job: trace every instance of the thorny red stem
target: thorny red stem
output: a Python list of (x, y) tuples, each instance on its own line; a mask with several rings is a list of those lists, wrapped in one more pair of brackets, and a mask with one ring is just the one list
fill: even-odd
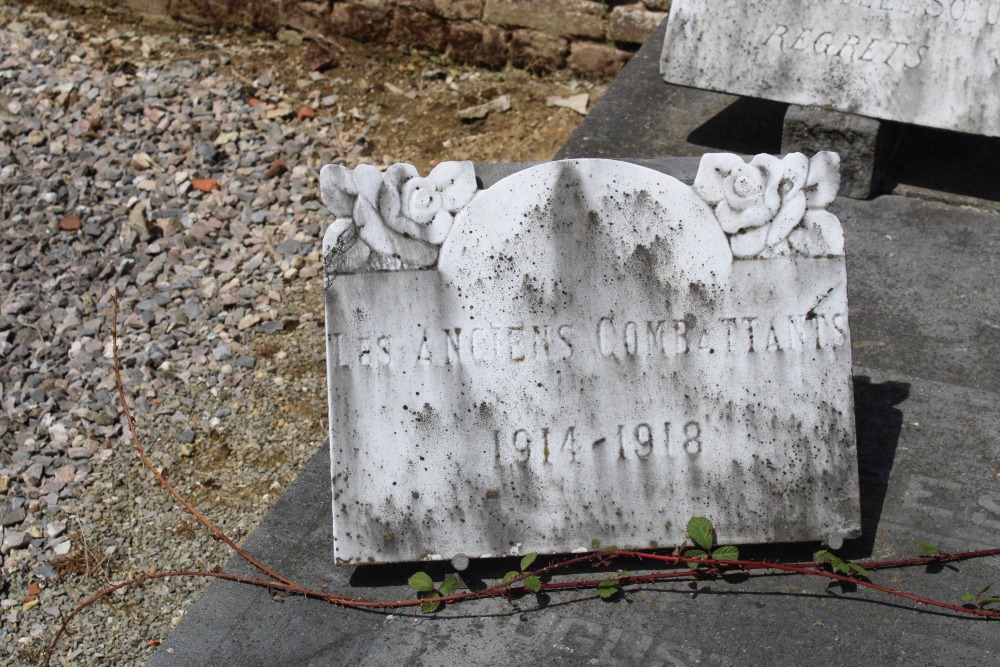
[(857, 562), (858, 565), (871, 570), (897, 568), (933, 564), (946, 564), (953, 561), (1000, 555), (1000, 549), (987, 549), (983, 550), (968, 551), (952, 554), (936, 555), (898, 560)]
[[(911, 600), (922, 604), (944, 608), (955, 612), (990, 618), (1000, 618), (1000, 610), (972, 609), (919, 596), (878, 584), (865, 579), (839, 574), (827, 570), (825, 565), (816, 563), (796, 564), (746, 560), (687, 559), (676, 556), (666, 556), (637, 552), (616, 551), (616, 556), (649, 559), (667, 563), (690, 562), (697, 562), (709, 567), (736, 568), (740, 571), (767, 570), (776, 570), (806, 575), (818, 576), (877, 590), (881, 592)], [(1000, 549), (983, 550), (958, 553), (947, 556), (929, 556), (925, 558), (909, 559), (911, 565), (939, 563), (1000, 554)], [(875, 569), (897, 566), (901, 561), (890, 561), (886, 562), (874, 561), (867, 564), (858, 564), (866, 569), (870, 566)]]
[(197, 509), (169, 484), (148, 458), (139, 440), (134, 419), (128, 406), (121, 377), (118, 348), (117, 323), (119, 311), (118, 291), (116, 287), (113, 297), (114, 311), (114, 320), (112, 329), (113, 347), (114, 371), (121, 404), (126, 417), (133, 444), (145, 467), (149, 469), (160, 484), (198, 521), (208, 529), (215, 538), (223, 541), (245, 560), (266, 575), (289, 586), (298, 587), (294, 583), (278, 574), (242, 550), (238, 545), (207, 519), (197, 511)]
[[(559, 561), (533, 571), (523, 572), (510, 581), (479, 590), (433, 598), (433, 602), (448, 603), (510, 595), (514, 585), (533, 575), (540, 576), (576, 565), (589, 563), (595, 566), (606, 566), (621, 558), (648, 560), (687, 568), (641, 575), (628, 575), (619, 580), (621, 586), (674, 579), (705, 579), (729, 572), (775, 571), (820, 577), (871, 589), (921, 604), (943, 608), (958, 614), (991, 619), (1000, 618), (1000, 610), (964, 607), (908, 593), (853, 576), (847, 576), (830, 571), (824, 563), (786, 563), (746, 560), (722, 560), (632, 551), (611, 551), (588, 554)], [(383, 601), (352, 598), (307, 587), (285, 578), (247, 553), (206, 518), (169, 483), (147, 456), (141, 444), (135, 423), (127, 403), (121, 374), (118, 347), (117, 322), (119, 313), (118, 288), (113, 292), (114, 320), (112, 329), (114, 370), (119, 396), (134, 447), (144, 465), (161, 485), (200, 523), (216, 538), (224, 542), (242, 558), (270, 579), (260, 578), (214, 571), (178, 571), (149, 573), (109, 586), (79, 604), (65, 617), (44, 655), (44, 665), (49, 664), (56, 645), (63, 635), (71, 634), (69, 623), (82, 611), (119, 590), (142, 584), (149, 580), (174, 577), (206, 577), (238, 582), (319, 600), (342, 607), (386, 610), (420, 606), (428, 602), (426, 598)], [(855, 563), (867, 570), (873, 570), (948, 563), (984, 557), (1000, 555), (1000, 548), (888, 560)], [(540, 591), (593, 589), (607, 579), (606, 578), (542, 583)], [(698, 569), (689, 569), (687, 563), (698, 563)]]

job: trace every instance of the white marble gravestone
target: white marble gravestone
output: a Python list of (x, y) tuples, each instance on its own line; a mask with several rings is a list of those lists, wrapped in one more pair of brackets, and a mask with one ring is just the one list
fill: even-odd
[(323, 200), (336, 217), (324, 239), (335, 558), (341, 564), (583, 551), (610, 547), (651, 548), (680, 544), (690, 516), (710, 517), (723, 543), (839, 540), (859, 535), (859, 509), (843, 235), (839, 221), (825, 209), (837, 192), (838, 158), (830, 152), (811, 158), (758, 156), (748, 164), (732, 154), (706, 155), (693, 186), (644, 167), (605, 159), (550, 162), (515, 173), (478, 192), (472, 163), (443, 163), (422, 179), (410, 165), (394, 165), (384, 175), (370, 167), (324, 167), (321, 177)]
[(1000, 0), (828, 0), (820, 3), (789, 0), (673, 0), (661, 60), (661, 71), (666, 81), (694, 87), (829, 109), (882, 119), (991, 136), (1000, 136)]

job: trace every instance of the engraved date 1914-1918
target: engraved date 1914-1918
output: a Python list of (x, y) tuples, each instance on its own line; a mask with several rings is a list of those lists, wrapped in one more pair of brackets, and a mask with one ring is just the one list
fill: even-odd
[(494, 429), (494, 441), (498, 458), (502, 450), (514, 449), (516, 461), (526, 463), (534, 457), (546, 463), (559, 461), (570, 462), (580, 462), (588, 457), (593, 458), (613, 456), (619, 460), (645, 461), (658, 454), (669, 456), (679, 455), (696, 456), (702, 452), (702, 423), (694, 420), (673, 422), (669, 421), (652, 423), (618, 424), (608, 436), (587, 437), (574, 425), (563, 428), (552, 427), (500, 429)]

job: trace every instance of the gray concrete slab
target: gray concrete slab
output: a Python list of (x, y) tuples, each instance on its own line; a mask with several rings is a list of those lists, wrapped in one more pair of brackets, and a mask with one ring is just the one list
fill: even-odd
[[(606, 603), (587, 592), (553, 596), (550, 600), (488, 601), (455, 606), (433, 617), (349, 611), (302, 599), (272, 600), (265, 590), (215, 582), (150, 661), (152, 666), (197, 665), (458, 664), (481, 665), (554, 664), (641, 665), (734, 664), (995, 665), (1000, 654), (998, 625), (902, 606), (897, 601), (862, 592), (844, 593), (800, 577), (766, 577), (736, 583), (664, 584), (633, 590), (621, 601)], [(920, 539), (950, 550), (1000, 545), (1000, 249), (1000, 215), (988, 201), (958, 206), (953, 194), (990, 196), (989, 184), (948, 190), (948, 178), (934, 194), (945, 202), (895, 195), (864, 202), (838, 199), (831, 208), (843, 221), (846, 235), (864, 536), (844, 547), (851, 558), (913, 555)], [(710, 118), (735, 104), (734, 98), (665, 86), (654, 73), (659, 46), (647, 44), (564, 148), (563, 157), (629, 155), (640, 157), (701, 154), (706, 148), (690, 142), (691, 129), (716, 123), (743, 144), (721, 147), (742, 152), (777, 151), (782, 115), (777, 113), (773, 137), (765, 127), (769, 113)], [(419, 568), (444, 576), (426, 565), (337, 568), (332, 563), (327, 446), (317, 442), (317, 455), (247, 541), (246, 548), (283, 573), (306, 584), (357, 596), (393, 599), (407, 596), (406, 578)], [(1000, 559), (964, 563), (960, 572), (908, 570), (878, 575), (891, 585), (954, 600), (977, 584), (1000, 579)], [(749, 550), (756, 557), (808, 558), (816, 545), (789, 545)], [(462, 575), (468, 583), (501, 576), (511, 562), (478, 562)], [(997, 175), (994, 161), (963, 168)], [(226, 570), (249, 573), (247, 566), (233, 561)]]

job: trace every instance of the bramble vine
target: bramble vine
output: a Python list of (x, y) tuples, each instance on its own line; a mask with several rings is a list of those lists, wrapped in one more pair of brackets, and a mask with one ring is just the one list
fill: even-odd
[(506, 573), (502, 580), (502, 584), (511, 584), (517, 580), (523, 580), (523, 585), (525, 589), (533, 593), (538, 593), (541, 589), (541, 580), (535, 575), (528, 573), (528, 568), (533, 564), (537, 557), (537, 553), (531, 553), (522, 558), (519, 565), (519, 571), (510, 571)]
[[(701, 559), (711, 558), (717, 560), (737, 560), (739, 556), (738, 548), (734, 546), (719, 546), (713, 550), (714, 540), (714, 530), (709, 519), (702, 517), (693, 517), (687, 524), (687, 536), (700, 548), (696, 549), (686, 549), (682, 546), (679, 552), (690, 558)], [(702, 563), (698, 560), (687, 562), (689, 569), (698, 569)]]
[(408, 586), (419, 594), (426, 601), (421, 607), (421, 611), (425, 613), (432, 613), (441, 608), (440, 598), (446, 597), (454, 594), (458, 586), (458, 578), (450, 574), (439, 586), (435, 586), (431, 576), (421, 571), (411, 576), (408, 581)]
[(1000, 603), (1000, 597), (988, 596), (986, 594), (995, 582), (991, 582), (980, 589), (974, 594), (970, 593), (963, 594), (960, 599), (965, 602), (974, 604), (978, 608), (983, 609), (987, 605)]
[[(118, 290), (112, 294), (114, 319), (112, 329), (113, 364), (118, 393), (132, 445), (142, 462), (162, 487), (216, 539), (221, 540), (261, 574), (257, 576), (229, 574), (217, 567), (210, 571), (173, 571), (148, 573), (109, 586), (84, 600), (62, 619), (59, 627), (40, 660), (47, 666), (62, 636), (72, 634), (71, 623), (78, 614), (115, 593), (157, 579), (177, 577), (216, 578), (262, 587), (271, 592), (310, 598), (345, 608), (387, 610), (418, 607), (422, 613), (436, 613), (445, 605), (479, 599), (522, 595), (574, 590), (594, 590), (599, 598), (610, 599), (626, 592), (626, 586), (671, 580), (703, 580), (734, 572), (763, 575), (779, 572), (819, 577), (860, 588), (866, 588), (923, 605), (946, 610), (955, 615), (992, 620), (1000, 619), (1000, 609), (988, 607), (1000, 604), (1000, 597), (988, 595), (993, 582), (960, 596), (961, 605), (920, 596), (872, 582), (871, 573), (882, 569), (939, 565), (948, 566), (964, 560), (1000, 555), (1000, 548), (951, 553), (925, 541), (917, 544), (918, 556), (909, 559), (852, 562), (824, 549), (814, 553), (812, 562), (791, 563), (742, 559), (736, 546), (718, 545), (712, 523), (707, 517), (694, 517), (688, 522), (686, 542), (668, 554), (646, 551), (614, 550), (560, 558), (532, 570), (538, 554), (530, 553), (521, 558), (519, 569), (507, 572), (500, 582), (481, 589), (458, 592), (459, 578), (449, 574), (439, 585), (424, 571), (415, 572), (408, 580), (409, 588), (418, 593), (416, 597), (392, 601), (355, 598), (303, 586), (277, 573), (239, 547), (174, 488), (147, 457), (125, 395), (118, 349)], [(623, 558), (673, 568), (638, 575), (620, 571), (612, 577), (552, 581), (552, 574), (582, 565), (607, 568)]]
[(857, 563), (846, 561), (828, 550), (821, 550), (814, 553), (813, 559), (817, 564), (826, 563), (832, 572), (843, 574), (849, 576), (856, 576), (865, 579), (870, 579), (869, 572), (863, 567)]

